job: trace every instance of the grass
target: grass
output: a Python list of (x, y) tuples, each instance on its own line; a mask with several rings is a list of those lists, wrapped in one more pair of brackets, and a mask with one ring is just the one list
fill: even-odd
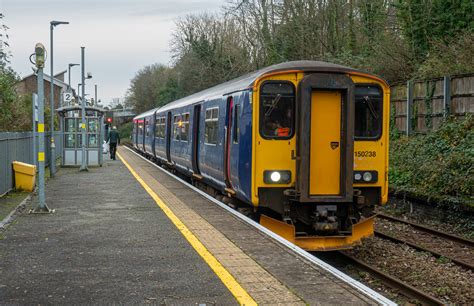
[(2, 197), (0, 197), (0, 220), (2, 220), (13, 210), (30, 194), (28, 192), (18, 191), (12, 191)]

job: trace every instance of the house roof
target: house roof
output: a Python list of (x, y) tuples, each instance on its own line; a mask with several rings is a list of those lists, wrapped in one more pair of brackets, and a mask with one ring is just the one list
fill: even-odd
[[(68, 85), (68, 84), (58, 79), (54, 78), (54, 82), (53, 84), (58, 86), (61, 87), (67, 87)], [(50, 75), (44, 73), (43, 75), (45, 81), (51, 82), (51, 78)], [(22, 80), (24, 80), (33, 76), (34, 76), (38, 75), (36, 73), (32, 73), (22, 78)], [(63, 74), (65, 71), (62, 72), (55, 75), (58, 75)]]

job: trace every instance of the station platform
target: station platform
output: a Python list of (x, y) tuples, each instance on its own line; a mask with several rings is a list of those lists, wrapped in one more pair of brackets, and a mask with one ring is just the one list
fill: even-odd
[[(387, 300), (359, 289), (353, 283), (309, 261), (296, 252), (270, 237), (173, 177), (155, 165), (125, 147), (120, 147), (117, 161), (106, 160), (102, 168), (90, 168), (88, 172), (80, 172), (75, 168), (64, 168), (46, 186), (46, 202), (56, 213), (48, 215), (32, 215), (24, 213), (3, 233), (0, 242), (0, 304), (96, 304), (109, 303), (132, 304), (225, 304), (336, 305), (347, 304), (368, 305), (385, 304)], [(37, 205), (34, 196), (30, 205)]]

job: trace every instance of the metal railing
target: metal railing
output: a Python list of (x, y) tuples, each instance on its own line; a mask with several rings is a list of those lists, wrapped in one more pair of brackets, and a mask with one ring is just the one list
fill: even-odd
[[(36, 159), (33, 153), (33, 132), (0, 132), (0, 195), (2, 195), (14, 188), (14, 179), (12, 165), (13, 160), (31, 164), (35, 164)], [(56, 159), (61, 158), (62, 148), (62, 143), (59, 131), (54, 133), (56, 149)], [(49, 162), (49, 157), (51, 153), (49, 144), (50, 142), (51, 133), (45, 133), (45, 138), (46, 148), (45, 153), (46, 157), (45, 160), (47, 166)], [(38, 143), (38, 138), (35, 139)]]

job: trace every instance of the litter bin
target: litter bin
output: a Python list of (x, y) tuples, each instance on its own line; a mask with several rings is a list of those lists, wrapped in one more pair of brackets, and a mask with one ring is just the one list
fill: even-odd
[(37, 166), (17, 161), (13, 161), (13, 168), (15, 176), (15, 185), (16, 189), (20, 190), (33, 191), (35, 186), (36, 172), (36, 167)]

